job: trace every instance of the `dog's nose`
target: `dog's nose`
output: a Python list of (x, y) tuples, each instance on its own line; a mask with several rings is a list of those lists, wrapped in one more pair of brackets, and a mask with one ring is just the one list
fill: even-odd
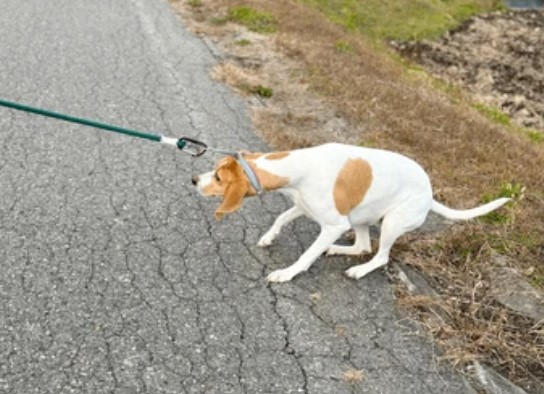
[(198, 176), (192, 176), (191, 180), (193, 185), (196, 186), (198, 184), (199, 178)]

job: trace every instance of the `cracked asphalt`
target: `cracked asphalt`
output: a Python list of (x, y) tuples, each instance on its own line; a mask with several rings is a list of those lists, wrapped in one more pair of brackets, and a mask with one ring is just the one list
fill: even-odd
[[(318, 227), (303, 219), (287, 227), (270, 249), (258, 249), (255, 244), (279, 213), (289, 207), (284, 199), (272, 194), (248, 200), (241, 211), (217, 224), (212, 215), (217, 202), (200, 198), (191, 185), (190, 175), (208, 170), (217, 157), (210, 155), (196, 160), (162, 145), (0, 108), (0, 394), (65, 393), (391, 393), (438, 394), (469, 392), (461, 378), (436, 362), (436, 351), (396, 307), (393, 289), (382, 270), (356, 282), (345, 277), (342, 272), (357, 261), (341, 257), (321, 258), (310, 271), (287, 284), (268, 286), (264, 279), (267, 273), (292, 263), (315, 238)], [(210, 78), (208, 72), (216, 60), (203, 41), (187, 32), (168, 4), (160, 0), (97, 1), (79, 0), (2, 0), (0, 19), (0, 95), (7, 99), (174, 137), (192, 136), (224, 148), (266, 150), (266, 145), (252, 131), (245, 103)]]

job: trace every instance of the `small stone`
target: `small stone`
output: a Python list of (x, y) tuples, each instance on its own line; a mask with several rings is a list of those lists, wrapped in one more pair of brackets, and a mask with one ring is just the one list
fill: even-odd
[[(499, 264), (489, 269), (488, 274), (490, 278), (490, 290), (492, 295), (498, 302), (517, 313), (530, 318), (538, 322), (544, 319), (544, 300), (541, 294), (527, 282), (520, 272), (508, 266)], [(503, 256), (497, 256), (495, 260), (502, 260)]]
[(527, 394), (525, 391), (508, 380), (493, 369), (476, 361), (474, 364), (474, 377), (476, 381), (476, 384), (481, 391), (486, 394)]

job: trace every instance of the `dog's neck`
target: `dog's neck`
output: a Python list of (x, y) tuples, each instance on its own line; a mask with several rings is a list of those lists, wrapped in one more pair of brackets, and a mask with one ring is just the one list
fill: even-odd
[(280, 189), (289, 185), (290, 179), (287, 177), (277, 175), (265, 169), (259, 167), (253, 162), (249, 162), (249, 163), (261, 185), (262, 191), (271, 191)]
[(291, 177), (286, 175), (290, 172), (283, 169), (288, 166), (287, 159), (289, 152), (272, 152), (274, 153), (262, 154), (250, 154), (244, 155), (244, 157), (253, 170), (261, 185), (263, 191), (270, 191), (277, 190), (282, 188), (289, 187), (292, 182)]

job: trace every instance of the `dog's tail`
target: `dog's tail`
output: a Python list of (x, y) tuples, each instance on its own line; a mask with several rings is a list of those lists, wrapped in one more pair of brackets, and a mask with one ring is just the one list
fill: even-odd
[(512, 199), (509, 198), (500, 198), (475, 208), (464, 210), (458, 210), (452, 209), (434, 200), (433, 200), (431, 208), (432, 211), (448, 219), (453, 220), (466, 220), (474, 218), (480, 216), (484, 215), (498, 208), (506, 203)]

